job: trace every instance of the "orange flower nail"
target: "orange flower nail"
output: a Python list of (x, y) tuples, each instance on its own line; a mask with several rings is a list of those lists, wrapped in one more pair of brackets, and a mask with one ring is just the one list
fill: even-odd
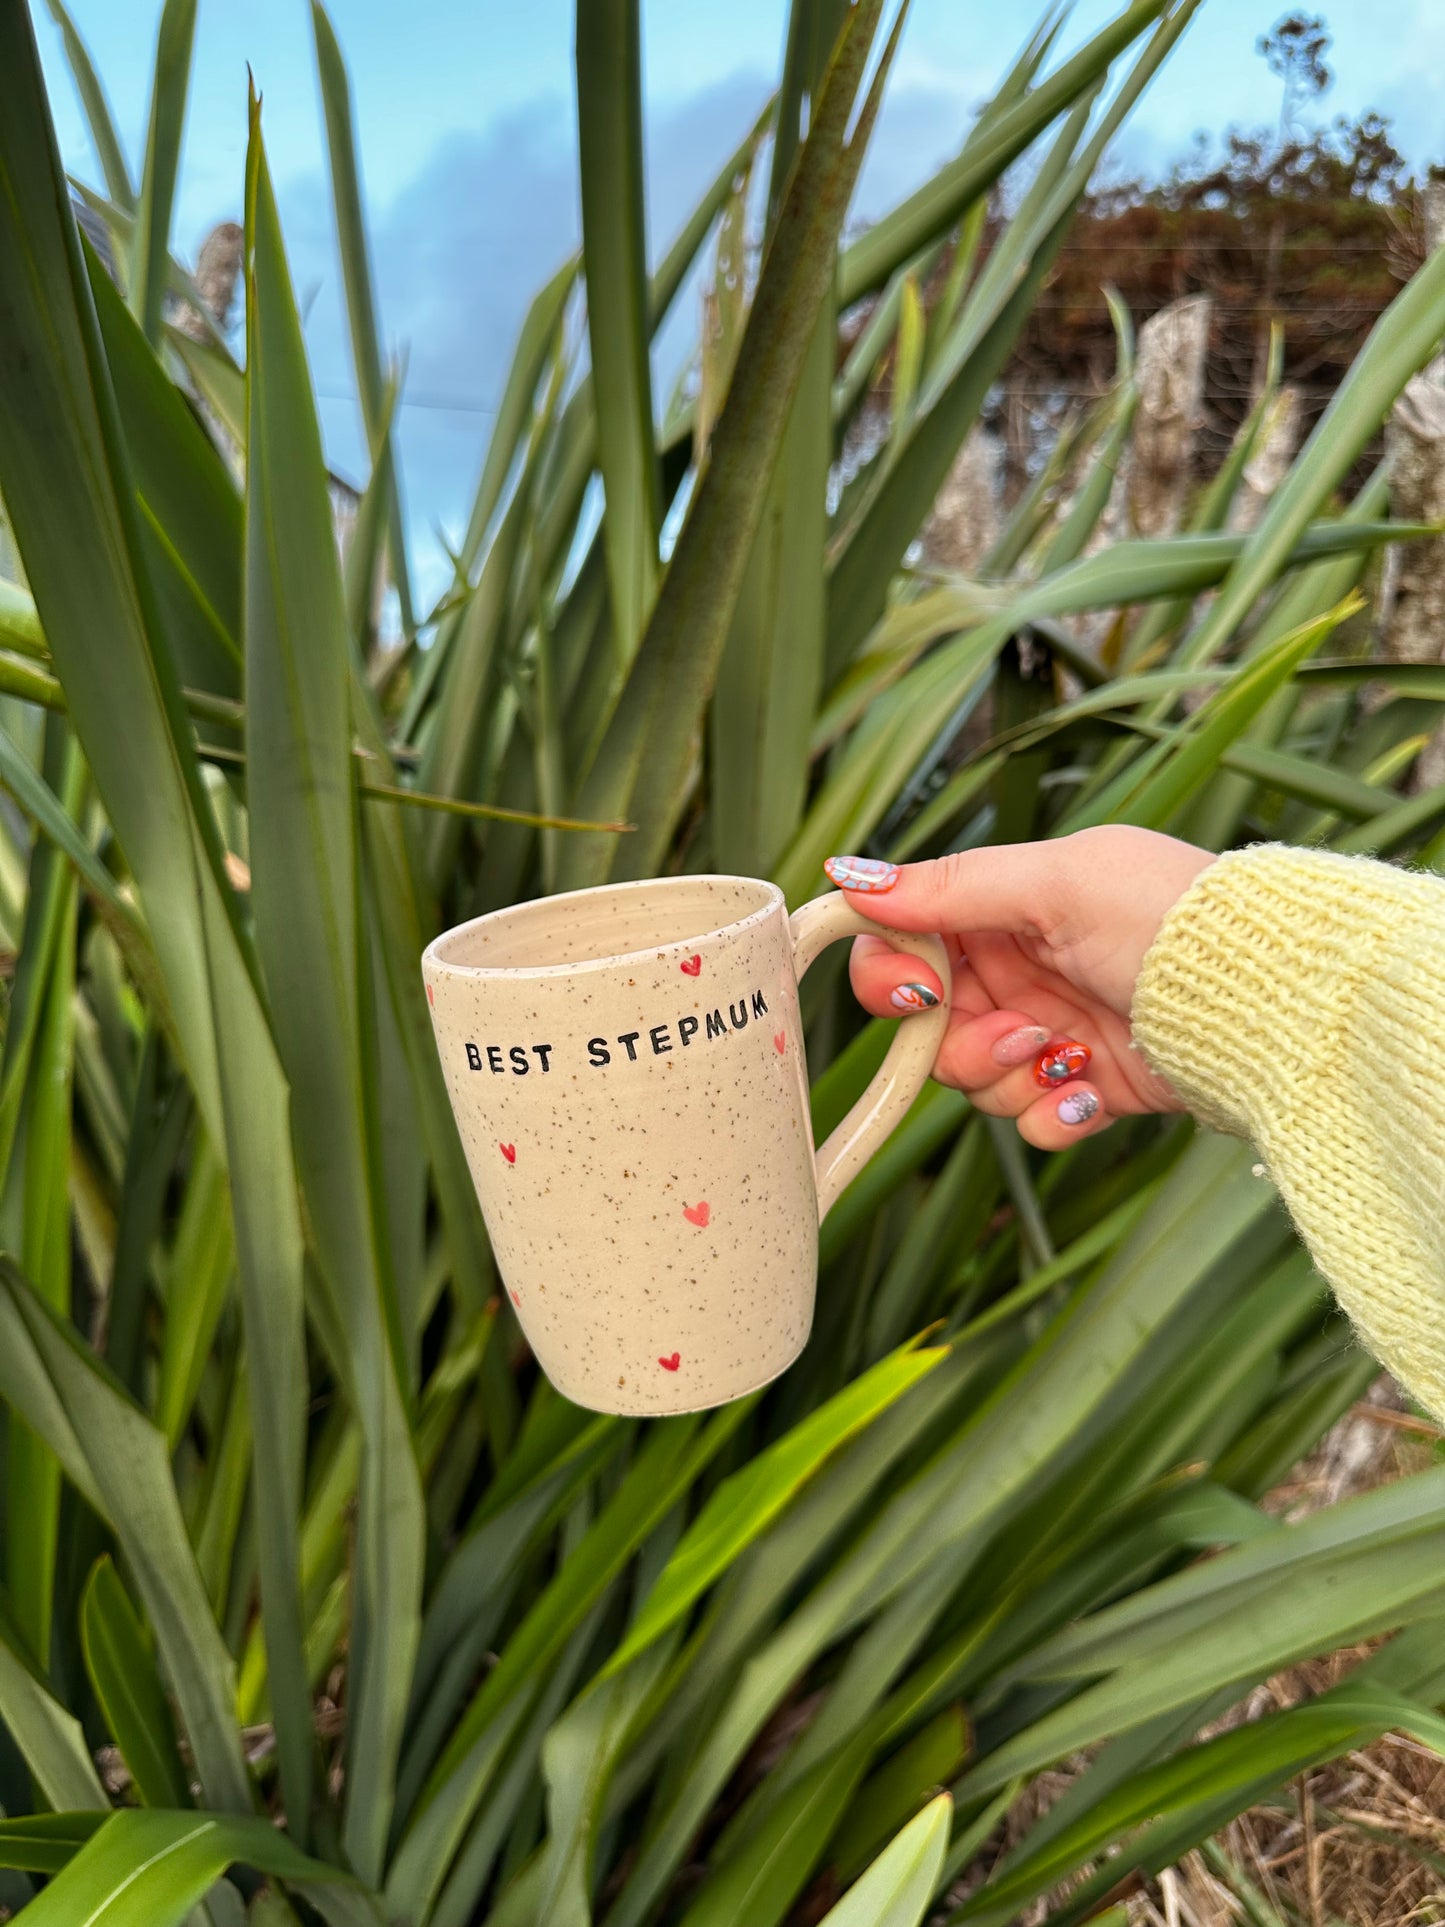
[(1040, 1056), (1035, 1067), (1035, 1081), (1041, 1088), (1051, 1089), (1083, 1074), (1090, 1063), (1092, 1054), (1088, 1046), (1071, 1039), (1057, 1038), (1051, 1040)]

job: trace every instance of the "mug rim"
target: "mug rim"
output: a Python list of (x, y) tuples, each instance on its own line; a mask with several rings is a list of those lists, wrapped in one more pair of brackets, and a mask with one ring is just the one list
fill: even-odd
[[(434, 937), (422, 952), (421, 966), (456, 977), (479, 981), (554, 978), (638, 964), (656, 957), (658, 950), (707, 943), (754, 927), (781, 908), (786, 916), (786, 900), (780, 888), (766, 879), (712, 872), (634, 879), (533, 898), (495, 910), (453, 926)], [(758, 907), (726, 923), (692, 935), (669, 938), (664, 943), (563, 963), (528, 965), (483, 965), (459, 963), (443, 955), (443, 947), (483, 926), (495, 925), (585, 898), (702, 883), (743, 884), (764, 894)]]

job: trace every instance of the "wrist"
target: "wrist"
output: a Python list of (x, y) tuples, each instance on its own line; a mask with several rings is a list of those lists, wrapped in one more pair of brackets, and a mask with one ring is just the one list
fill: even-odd
[(1326, 852), (1264, 844), (1227, 853), (1206, 867), (1166, 914), (1143, 962), (1130, 1013), (1134, 1040), (1149, 1065), (1200, 1120), (1229, 1133), (1262, 1139), (1299, 1112), (1323, 1086), (1341, 1077), (1358, 1000), (1379, 973), (1381, 953), (1399, 927), (1412, 879), (1388, 866)]

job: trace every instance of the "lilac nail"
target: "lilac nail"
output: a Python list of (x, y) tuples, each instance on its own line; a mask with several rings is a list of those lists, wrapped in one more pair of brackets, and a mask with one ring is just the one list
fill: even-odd
[(898, 866), (885, 860), (853, 856), (835, 856), (826, 859), (823, 867), (830, 880), (839, 888), (862, 893), (883, 893), (893, 888), (900, 874)]
[(1099, 1100), (1093, 1093), (1086, 1091), (1075, 1091), (1061, 1100), (1058, 1106), (1057, 1115), (1060, 1121), (1071, 1126), (1082, 1125), (1094, 1117), (1099, 1108)]
[(1049, 1040), (1049, 1032), (1039, 1026), (1028, 1026), (1015, 1029), (1001, 1036), (990, 1049), (995, 1062), (1007, 1067), (1014, 1067), (1027, 1063), (1041, 1054)]
[(905, 1014), (936, 1008), (940, 1001), (938, 994), (922, 983), (908, 983), (897, 986), (890, 995), (890, 1002), (893, 1008)]

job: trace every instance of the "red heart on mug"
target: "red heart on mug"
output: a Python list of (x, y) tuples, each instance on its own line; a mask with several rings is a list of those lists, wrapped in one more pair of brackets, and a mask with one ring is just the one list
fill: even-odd
[(786, 1043), (786, 1032), (774, 1033), (773, 1039), (776, 1050), (780, 1056), (785, 1053)]
[(709, 1224), (710, 1214), (710, 1206), (707, 1201), (701, 1201), (693, 1206), (684, 1206), (683, 1215), (690, 1222), (699, 1227), (705, 1228)]
[(675, 1352), (669, 1357), (659, 1356), (658, 1363), (664, 1369), (671, 1372), (676, 1372), (680, 1367), (680, 1353)]
[(499, 1147), (502, 1154), (509, 1164), (514, 1164), (516, 1160), (516, 1149), (514, 1144), (500, 1143)]
[(701, 955), (695, 955), (689, 959), (682, 961), (680, 965), (682, 972), (695, 977), (699, 975), (701, 966)]

